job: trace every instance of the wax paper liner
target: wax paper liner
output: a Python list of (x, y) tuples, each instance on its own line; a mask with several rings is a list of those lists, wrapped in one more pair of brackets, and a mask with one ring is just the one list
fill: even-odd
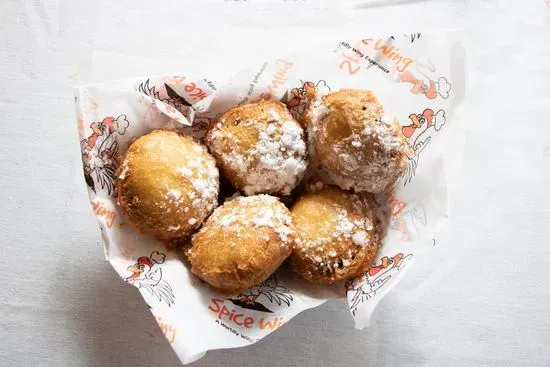
[[(432, 247), (434, 234), (448, 216), (448, 186), (445, 174), (453, 169), (449, 142), (458, 122), (454, 117), (465, 92), (464, 52), (458, 34), (454, 32), (411, 34), (379, 37), (373, 35), (346, 39), (300, 53), (281, 57), (243, 70), (223, 85), (185, 70), (180, 76), (139, 78), (83, 86), (74, 89), (84, 173), (92, 208), (100, 224), (106, 257), (124, 281), (137, 287), (169, 342), (183, 363), (188, 363), (201, 357), (208, 350), (249, 345), (268, 335), (303, 310), (320, 305), (329, 298), (346, 297), (357, 328), (366, 326), (377, 303), (402, 277), (406, 268), (427, 248)], [(396, 186), (395, 192), (388, 198), (391, 210), (388, 231), (371, 270), (354, 280), (332, 286), (317, 286), (300, 280), (284, 268), (260, 285), (235, 297), (223, 297), (190, 273), (189, 267), (181, 253), (166, 246), (152, 237), (138, 233), (126, 220), (116, 205), (115, 172), (122, 155), (134, 139), (157, 128), (176, 129), (202, 140), (206, 126), (216, 116), (237, 105), (265, 98), (282, 100), (297, 117), (303, 112), (308, 88), (316, 88), (320, 94), (345, 88), (370, 89), (377, 95), (387, 111), (398, 118), (411, 149), (407, 170)]]

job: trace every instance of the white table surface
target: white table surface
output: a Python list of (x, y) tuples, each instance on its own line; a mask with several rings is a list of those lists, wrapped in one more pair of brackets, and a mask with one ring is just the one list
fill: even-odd
[[(88, 202), (81, 167), (71, 87), (82, 82), (193, 70), (220, 81), (244, 66), (284, 50), (298, 49), (301, 43), (345, 34), (362, 35), (377, 29), (420, 31), (440, 28), (464, 28), (468, 59), (470, 90), (464, 125), (466, 132), (463, 171), (454, 188), (453, 221), (439, 237), (436, 246), (412, 266), (407, 277), (379, 305), (369, 329), (355, 331), (344, 302), (332, 302), (302, 314), (275, 333), (250, 347), (209, 352), (196, 366), (290, 366), (357, 365), (366, 366), (441, 365), (550, 365), (550, 227), (550, 110), (550, 9), (543, 0), (507, 1), (380, 1), (330, 2), (334, 8), (326, 10), (327, 2), (277, 1), (277, 5), (263, 1), (174, 1), (162, 7), (151, 1), (109, 1), (15, 0), (1, 2), (0, 51), (0, 228), (0, 366), (176, 366), (180, 364), (135, 289), (123, 283), (104, 259), (98, 227)], [(304, 4), (318, 8), (304, 11)]]

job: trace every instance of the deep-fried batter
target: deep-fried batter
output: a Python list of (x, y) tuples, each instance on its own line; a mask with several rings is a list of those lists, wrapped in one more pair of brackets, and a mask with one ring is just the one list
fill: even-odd
[(353, 194), (341, 190), (334, 186), (319, 185), (312, 185), (313, 191), (300, 197), (291, 209), (293, 218), (300, 241), (296, 246), (291, 256), (291, 264), (294, 271), (307, 280), (317, 283), (332, 283), (356, 276), (368, 269), (376, 253), (378, 246), (378, 234), (373, 210), (369, 205), (365, 194)]
[(262, 193), (288, 195), (298, 185), (307, 167), (307, 151), (302, 127), (294, 120), (284, 104), (274, 101), (261, 101), (234, 108), (225, 113), (211, 126), (206, 138), (206, 142), (210, 150), (215, 157), (222, 173), (237, 189), (241, 190), (247, 195)]
[(365, 191), (375, 193), (380, 193), (390, 188), (403, 173), (407, 165), (406, 142), (397, 119), (386, 114), (382, 106), (371, 91), (344, 89), (339, 91), (330, 93), (320, 98), (310, 95), (311, 101), (304, 116), (304, 122), (308, 129), (308, 145), (312, 156), (329, 178), (341, 188), (347, 190), (352, 189), (357, 192)]
[(187, 253), (192, 267), (191, 271), (196, 275), (208, 283), (215, 289), (225, 294), (235, 294), (260, 283), (269, 277), (291, 253), (295, 242), (295, 231), (290, 212), (277, 198), (267, 195), (258, 195), (246, 197), (238, 197), (228, 201), (216, 209), (206, 221), (200, 231), (193, 236), (191, 249)]
[(137, 139), (129, 148), (117, 173), (116, 185), (118, 192), (118, 205), (128, 218), (141, 232), (155, 235), (159, 239), (168, 241), (186, 238), (196, 230), (216, 206), (219, 188), (219, 175), (214, 159), (205, 148), (190, 138), (169, 130), (156, 130)]

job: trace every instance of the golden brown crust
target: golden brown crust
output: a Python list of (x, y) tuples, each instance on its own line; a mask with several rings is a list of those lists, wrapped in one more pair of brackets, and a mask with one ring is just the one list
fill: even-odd
[(319, 185), (312, 185), (313, 191), (300, 197), (291, 209), (297, 232), (300, 238), (291, 256), (291, 264), (294, 271), (306, 280), (317, 283), (332, 283), (354, 277), (367, 270), (375, 256), (378, 246), (378, 233), (375, 227), (374, 211), (370, 207), (364, 195), (352, 194), (341, 190), (333, 186)]
[(288, 195), (299, 182), (306, 168), (307, 162), (307, 154), (302, 127), (296, 122), (284, 104), (276, 101), (261, 101), (244, 105), (231, 109), (218, 118), (210, 127), (205, 140), (210, 150), (214, 156), (223, 175), (233, 186), (249, 195), (260, 193), (281, 194)]
[(378, 193), (388, 190), (402, 174), (407, 166), (406, 142), (397, 120), (384, 113), (384, 109), (372, 92), (363, 90), (342, 89), (311, 101), (304, 116), (304, 122), (308, 127), (310, 151), (315, 157), (324, 172), (342, 189), (353, 189), (357, 192), (362, 191)]
[(117, 170), (116, 184), (118, 195), (118, 205), (127, 218), (143, 233), (151, 234), (164, 241), (171, 241), (188, 237), (212, 211), (217, 204), (219, 185), (219, 176), (214, 160), (204, 148), (190, 138), (169, 130), (156, 130), (133, 141), (126, 154), (121, 165)]
[(269, 277), (283, 262), (290, 254), (294, 246), (295, 238), (295, 230), (290, 213), (286, 207), (276, 198), (268, 195), (258, 195), (246, 197), (238, 197), (227, 202), (217, 208), (204, 224), (200, 231), (195, 234), (192, 239), (192, 247), (187, 253), (192, 266), (191, 271), (221, 293), (228, 294), (235, 294), (260, 283)]

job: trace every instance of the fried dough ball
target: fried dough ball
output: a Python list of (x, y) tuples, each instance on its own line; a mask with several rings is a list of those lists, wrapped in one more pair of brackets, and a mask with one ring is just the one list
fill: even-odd
[(220, 292), (228, 295), (235, 294), (260, 283), (269, 277), (283, 262), (290, 254), (295, 244), (295, 230), (290, 213), (286, 207), (275, 197), (267, 195), (258, 195), (246, 197), (238, 197), (228, 201), (216, 209), (206, 221), (200, 231), (192, 237), (192, 248), (186, 253), (192, 266), (191, 271)]
[(302, 127), (295, 121), (290, 113), (282, 103), (274, 101), (261, 101), (236, 107), (223, 114), (211, 127), (206, 137), (206, 143), (214, 156), (223, 174), (237, 189), (241, 190), (247, 195), (262, 193), (288, 195), (297, 186), (304, 174), (307, 164), (307, 151)]
[(317, 160), (322, 171), (326, 173), (329, 179), (345, 190), (352, 189), (357, 192), (365, 191), (373, 193), (380, 193), (390, 188), (403, 173), (407, 166), (406, 143), (398, 121), (384, 112), (383, 107), (371, 91), (344, 89), (315, 99), (308, 107), (304, 117), (304, 122), (308, 128), (310, 154)]
[(328, 284), (354, 277), (367, 270), (374, 258), (378, 247), (378, 235), (375, 222), (374, 212), (367, 202), (365, 194), (353, 194), (341, 190), (334, 186), (327, 186), (320, 183), (312, 186), (314, 191), (307, 193), (298, 199), (291, 209), (293, 218), (300, 241), (296, 245), (291, 257), (291, 267), (298, 275), (311, 282)]
[(143, 233), (151, 234), (162, 240), (168, 241), (186, 238), (196, 230), (216, 206), (219, 189), (219, 175), (214, 159), (205, 148), (190, 138), (169, 130), (156, 130), (139, 138), (131, 144), (117, 172), (116, 186), (118, 191), (118, 204), (129, 220)]

